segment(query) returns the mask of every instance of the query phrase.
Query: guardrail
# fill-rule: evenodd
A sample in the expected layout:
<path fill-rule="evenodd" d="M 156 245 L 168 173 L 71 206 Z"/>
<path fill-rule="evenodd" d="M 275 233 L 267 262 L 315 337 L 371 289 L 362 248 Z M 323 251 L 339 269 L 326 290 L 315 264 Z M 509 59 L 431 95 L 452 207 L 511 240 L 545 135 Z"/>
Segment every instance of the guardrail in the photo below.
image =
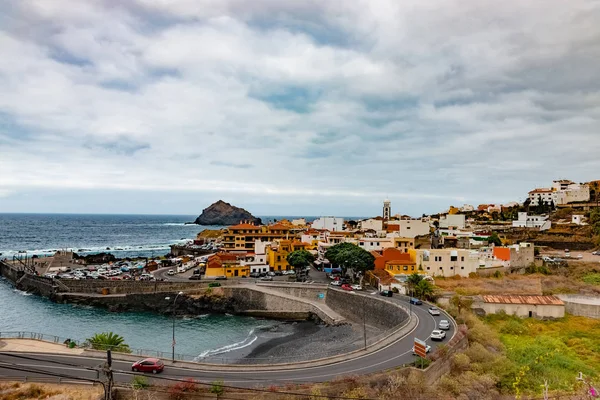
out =
<path fill-rule="evenodd" d="M 81 347 L 79 340 L 76 340 L 53 335 L 35 332 L 25 331 L 0 331 L 0 339 L 4 338 L 23 339 L 29 339 L 38 340 L 60 344 L 64 344 L 68 341 L 74 342 L 77 347 Z"/>

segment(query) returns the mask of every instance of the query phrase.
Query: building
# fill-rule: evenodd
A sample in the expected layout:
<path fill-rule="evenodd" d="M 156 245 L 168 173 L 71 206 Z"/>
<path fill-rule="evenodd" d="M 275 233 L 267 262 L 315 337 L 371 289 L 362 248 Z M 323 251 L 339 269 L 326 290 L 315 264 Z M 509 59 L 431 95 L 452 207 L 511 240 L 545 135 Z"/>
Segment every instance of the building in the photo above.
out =
<path fill-rule="evenodd" d="M 271 271 L 281 271 L 293 269 L 287 261 L 287 256 L 294 251 L 304 249 L 306 248 L 307 244 L 296 240 L 276 240 L 266 249 L 267 257 L 267 262 L 269 265 Z"/>
<path fill-rule="evenodd" d="M 518 244 L 507 246 L 497 246 L 483 247 L 479 249 L 480 264 L 480 268 L 495 268 L 499 267 L 524 268 L 532 264 L 535 260 L 534 251 L 534 247 L 532 243 L 523 242 Z"/>
<path fill-rule="evenodd" d="M 464 214 L 449 214 L 442 217 L 439 221 L 439 228 L 446 229 L 450 228 L 459 229 L 464 229 L 466 225 L 466 219 Z"/>
<path fill-rule="evenodd" d="M 483 314 L 494 314 L 503 311 L 507 314 L 516 316 L 543 319 L 548 319 L 563 318 L 565 314 L 565 306 L 562 300 L 554 296 L 520 295 L 485 295 L 474 302 L 472 307 L 474 311 Z"/>
<path fill-rule="evenodd" d="M 580 184 L 567 180 L 554 180 L 551 188 L 541 188 L 535 189 L 529 192 L 530 206 L 537 206 L 541 204 L 550 205 L 550 204 L 559 205 L 581 202 L 588 202 L 590 199 L 590 188 L 588 184 Z"/>
<path fill-rule="evenodd" d="M 259 240 L 255 240 L 254 254 L 248 253 L 244 259 L 240 261 L 240 266 L 246 266 L 250 268 L 250 273 L 258 272 L 259 273 L 264 273 L 269 272 L 270 268 L 268 264 L 267 255 L 267 249 L 271 244 L 271 242 L 264 242 Z"/>
<path fill-rule="evenodd" d="M 222 244 L 222 250 L 229 252 L 233 252 L 244 253 L 253 251 L 256 240 L 270 242 L 279 239 L 289 238 L 290 234 L 290 228 L 285 225 L 277 223 L 269 226 L 259 226 L 247 223 L 242 223 L 228 227 L 224 230 Z"/>
<path fill-rule="evenodd" d="M 376 251 L 371 251 L 371 253 L 375 258 L 374 265 L 376 270 L 384 270 L 392 275 L 401 274 L 410 274 L 417 271 L 416 263 L 411 258 L 410 254 L 406 253 L 394 248 L 385 248 L 387 249 Z"/>
<path fill-rule="evenodd" d="M 293 226 L 297 226 L 301 227 L 306 226 L 306 220 L 305 218 L 302 218 L 298 219 L 293 219 L 291 222 L 291 223 Z"/>
<path fill-rule="evenodd" d="M 210 256 L 208 259 L 206 265 L 205 277 L 209 279 L 222 276 L 231 277 L 240 277 L 249 276 L 250 270 L 248 266 L 240 264 L 240 258 L 246 257 L 239 254 L 229 253 L 218 253 Z"/>
<path fill-rule="evenodd" d="M 388 233 L 395 233 L 399 237 L 415 238 L 416 236 L 429 235 L 430 233 L 430 225 L 428 222 L 417 219 L 409 219 L 405 220 L 399 220 L 389 221 L 386 227 Z"/>
<path fill-rule="evenodd" d="M 344 220 L 343 218 L 333 217 L 321 217 L 312 222 L 311 227 L 313 229 L 327 230 L 334 232 L 341 231 L 343 230 Z"/>
<path fill-rule="evenodd" d="M 365 237 L 358 239 L 358 246 L 368 251 L 377 250 L 381 250 L 385 248 L 389 248 L 394 247 L 394 242 L 392 238 L 384 237 L 386 238 L 370 238 Z"/>
<path fill-rule="evenodd" d="M 458 275 L 464 277 L 468 277 L 470 273 L 476 273 L 479 265 L 479 253 L 473 250 L 457 249 L 430 249 L 428 250 L 418 249 L 409 251 L 413 260 L 415 261 L 419 271 L 422 271 L 428 275 L 433 277 L 437 276 L 450 277 Z"/>
<path fill-rule="evenodd" d="M 474 206 L 473 205 L 465 204 L 460 208 L 461 213 L 462 212 L 471 212 L 475 210 Z"/>
<path fill-rule="evenodd" d="M 389 220 L 391 217 L 391 203 L 389 199 L 385 199 L 383 205 L 383 209 L 382 216 L 384 220 Z"/>
<path fill-rule="evenodd" d="M 383 219 L 379 218 L 373 218 L 369 219 L 363 220 L 359 222 L 359 229 L 364 230 L 373 230 L 377 232 L 383 231 Z"/>
<path fill-rule="evenodd" d="M 546 188 L 537 188 L 527 193 L 530 201 L 530 206 L 547 205 L 556 204 L 556 198 L 555 194 L 552 189 Z"/>
<path fill-rule="evenodd" d="M 392 241 L 393 245 L 392 247 L 399 250 L 403 253 L 408 253 L 410 249 L 414 249 L 414 238 L 405 238 L 401 237 L 391 236 Z"/>
<path fill-rule="evenodd" d="M 539 231 L 547 230 L 551 228 L 551 222 L 546 215 L 530 215 L 526 212 L 518 212 L 518 219 L 512 222 L 512 226 L 515 228 L 533 228 L 541 230 Z"/>

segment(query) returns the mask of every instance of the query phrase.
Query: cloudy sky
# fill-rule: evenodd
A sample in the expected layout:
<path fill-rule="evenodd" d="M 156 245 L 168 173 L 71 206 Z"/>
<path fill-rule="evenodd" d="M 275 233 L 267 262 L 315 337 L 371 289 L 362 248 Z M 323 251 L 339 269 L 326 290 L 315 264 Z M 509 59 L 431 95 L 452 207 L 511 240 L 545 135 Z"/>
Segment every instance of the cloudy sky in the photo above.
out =
<path fill-rule="evenodd" d="M 261 215 L 371 215 L 380 213 L 382 199 L 390 197 L 394 211 L 416 215 L 438 211 L 452 204 L 523 201 L 528 190 L 562 177 L 582 182 L 600 177 L 600 2 L 573 0 L 482 1 L 374 0 L 283 1 L 279 0 L 85 0 L 4 0 L 0 18 L 0 212 L 197 213 L 219 198 Z"/>

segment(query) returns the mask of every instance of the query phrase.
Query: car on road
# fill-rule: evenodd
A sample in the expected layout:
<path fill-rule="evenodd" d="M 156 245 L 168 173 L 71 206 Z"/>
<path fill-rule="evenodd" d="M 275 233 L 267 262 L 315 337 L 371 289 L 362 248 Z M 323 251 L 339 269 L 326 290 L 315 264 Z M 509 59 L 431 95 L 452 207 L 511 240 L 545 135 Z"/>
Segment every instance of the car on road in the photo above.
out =
<path fill-rule="evenodd" d="M 283 271 L 276 271 L 274 272 L 275 276 L 281 276 L 283 275 Z"/>
<path fill-rule="evenodd" d="M 254 278 L 260 278 L 261 274 L 258 272 L 251 272 L 249 275 L 249 277 Z"/>
<path fill-rule="evenodd" d="M 227 276 L 218 276 L 213 279 L 217 280 L 227 280 Z"/>
<path fill-rule="evenodd" d="M 583 255 L 582 254 L 578 254 L 577 257 L 577 259 L 582 259 L 583 257 Z"/>
<path fill-rule="evenodd" d="M 329 283 L 333 286 L 342 286 L 342 285 L 341 281 L 333 281 Z"/>
<path fill-rule="evenodd" d="M 382 296 L 388 297 L 392 297 L 393 296 L 393 292 L 390 290 L 383 290 L 378 293 Z"/>
<path fill-rule="evenodd" d="M 446 334 L 443 330 L 435 330 L 431 332 L 430 338 L 433 340 L 442 340 L 445 338 Z"/>
<path fill-rule="evenodd" d="M 591 253 L 593 254 L 591 255 L 600 255 L 600 251 L 595 251 Z"/>
<path fill-rule="evenodd" d="M 199 268 L 196 268 L 195 270 L 194 268 L 193 275 L 199 275 L 201 274 L 201 270 Z"/>
<path fill-rule="evenodd" d="M 262 281 L 273 281 L 273 277 L 269 275 L 265 276 L 259 279 Z"/>
<path fill-rule="evenodd" d="M 221 284 L 218 282 L 212 282 L 208 284 L 209 289 L 210 288 L 215 287 L 221 287 Z"/>
<path fill-rule="evenodd" d="M 131 368 L 133 372 L 151 372 L 155 374 L 164 371 L 164 363 L 160 360 L 156 358 L 148 358 L 141 360 L 134 363 Z"/>
<path fill-rule="evenodd" d="M 361 290 L 363 289 L 361 285 L 359 284 L 355 284 L 351 285 L 351 288 L 354 290 Z"/>
<path fill-rule="evenodd" d="M 440 320 L 438 324 L 438 329 L 443 330 L 449 330 L 450 328 L 450 324 L 448 320 Z"/>
<path fill-rule="evenodd" d="M 267 276 L 274 277 L 272 276 L 276 276 L 275 272 L 271 271 L 270 270 L 267 274 Z"/>
<path fill-rule="evenodd" d="M 349 284 L 342 284 L 341 287 L 341 289 L 348 291 L 352 291 L 353 289 L 351 285 Z"/>
<path fill-rule="evenodd" d="M 175 271 L 173 269 L 169 269 L 171 270 L 168 270 L 167 275 L 171 276 L 175 275 Z"/>
<path fill-rule="evenodd" d="M 429 353 L 431 349 L 431 346 L 430 345 L 426 345 L 426 353 Z M 416 355 L 414 347 L 414 345 L 411 350 L 413 355 Z"/>
<path fill-rule="evenodd" d="M 432 316 L 439 316 L 440 314 L 440 310 L 436 307 L 430 307 L 429 306 L 428 311 Z"/>
<path fill-rule="evenodd" d="M 409 300 L 410 303 L 413 304 L 418 305 L 422 305 L 422 301 L 416 298 L 412 298 L 412 296 Z"/>
<path fill-rule="evenodd" d="M 191 276 L 187 279 L 192 280 L 201 280 L 201 275 L 198 275 L 196 274 Z"/>

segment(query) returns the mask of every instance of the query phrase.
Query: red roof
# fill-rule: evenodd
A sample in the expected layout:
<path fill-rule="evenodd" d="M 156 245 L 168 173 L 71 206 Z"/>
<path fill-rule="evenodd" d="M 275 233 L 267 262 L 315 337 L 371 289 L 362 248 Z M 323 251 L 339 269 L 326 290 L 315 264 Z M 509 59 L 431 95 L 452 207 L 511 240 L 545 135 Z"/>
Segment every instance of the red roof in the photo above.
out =
<path fill-rule="evenodd" d="M 564 305 L 563 301 L 558 298 L 554 296 L 547 296 L 525 295 L 484 295 L 483 298 L 484 302 L 488 303 L 511 304 L 520 304 L 543 305 Z"/>
<path fill-rule="evenodd" d="M 270 224 L 269 229 L 274 230 L 288 230 L 291 228 L 287 226 L 279 223 L 275 223 L 277 224 L 271 225 Z"/>
<path fill-rule="evenodd" d="M 551 193 L 552 191 L 552 189 L 544 188 L 537 188 L 533 190 L 527 193 L 530 193 L 528 194 L 535 193 Z"/>

